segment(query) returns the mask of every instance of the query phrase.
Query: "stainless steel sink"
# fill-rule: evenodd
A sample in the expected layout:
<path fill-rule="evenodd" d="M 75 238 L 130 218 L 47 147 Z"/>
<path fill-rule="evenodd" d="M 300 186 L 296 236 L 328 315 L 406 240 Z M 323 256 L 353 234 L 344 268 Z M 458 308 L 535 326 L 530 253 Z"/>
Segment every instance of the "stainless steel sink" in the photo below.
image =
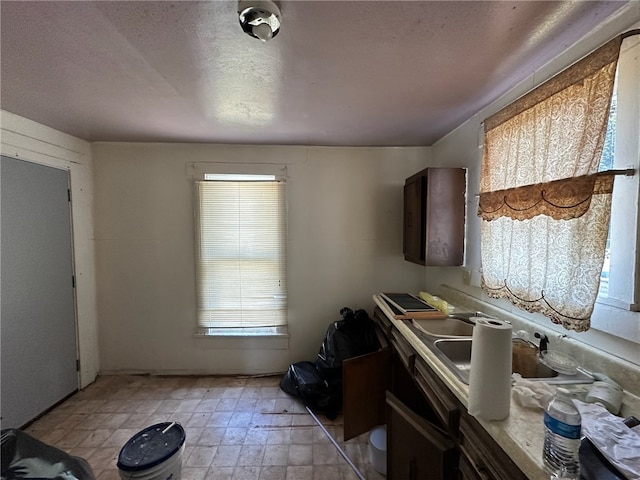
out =
<path fill-rule="evenodd" d="M 473 333 L 474 324 L 470 321 L 454 317 L 447 317 L 449 318 L 437 319 L 411 319 L 412 325 L 426 335 L 432 336 L 438 338 L 465 337 L 471 337 Z"/>
<path fill-rule="evenodd" d="M 471 339 L 464 339 L 460 340 L 452 339 L 450 340 L 438 340 L 434 342 L 435 352 L 450 370 L 460 378 L 465 383 L 469 384 L 469 376 L 471 360 L 471 351 L 472 343 Z"/>
<path fill-rule="evenodd" d="M 470 317 L 477 316 L 485 316 L 480 312 L 465 313 L 450 315 L 447 319 L 431 320 L 405 320 L 405 324 L 443 363 L 447 368 L 463 382 L 468 385 L 471 362 L 472 339 L 474 324 Z M 535 374 L 525 376 L 531 381 L 544 381 L 551 384 L 573 384 L 592 383 L 595 379 L 580 369 L 573 375 L 559 373 L 540 362 L 539 357 L 535 367 Z"/>
<path fill-rule="evenodd" d="M 471 338 L 451 338 L 447 339 L 437 339 L 431 343 L 431 349 L 449 369 L 453 373 L 463 382 L 468 384 L 471 365 L 471 356 L 472 342 Z M 527 377 L 532 381 L 544 381 L 551 384 L 568 384 L 591 383 L 595 380 L 584 372 L 578 370 L 575 375 L 560 374 L 538 361 L 535 377 Z M 429 342 L 422 341 L 429 347 Z"/>

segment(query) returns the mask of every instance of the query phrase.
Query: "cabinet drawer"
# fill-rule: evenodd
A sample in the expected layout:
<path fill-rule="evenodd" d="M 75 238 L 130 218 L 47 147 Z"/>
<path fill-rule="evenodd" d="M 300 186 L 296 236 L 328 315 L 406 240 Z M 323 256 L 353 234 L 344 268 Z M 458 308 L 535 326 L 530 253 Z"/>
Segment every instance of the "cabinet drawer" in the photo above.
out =
<path fill-rule="evenodd" d="M 406 369 L 413 374 L 414 369 L 415 359 L 416 355 L 411 346 L 398 331 L 394 329 L 391 332 L 391 342 L 394 348 Z"/>
<path fill-rule="evenodd" d="M 415 363 L 415 379 L 420 389 L 427 398 L 433 409 L 445 428 L 453 437 L 457 437 L 459 433 L 460 414 L 461 410 L 460 405 L 457 399 L 425 362 L 418 358 Z"/>
<path fill-rule="evenodd" d="M 480 424 L 469 415 L 462 415 L 460 423 L 460 448 L 463 456 L 467 458 L 476 476 L 471 478 L 502 480 L 527 480 L 527 478 L 522 472 L 508 456 L 486 432 Z"/>

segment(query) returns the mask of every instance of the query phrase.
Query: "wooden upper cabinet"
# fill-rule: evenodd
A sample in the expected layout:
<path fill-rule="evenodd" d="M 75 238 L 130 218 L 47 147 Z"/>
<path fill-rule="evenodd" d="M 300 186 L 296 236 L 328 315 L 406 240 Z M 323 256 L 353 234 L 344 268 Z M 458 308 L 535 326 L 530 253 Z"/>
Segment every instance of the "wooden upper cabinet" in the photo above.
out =
<path fill-rule="evenodd" d="M 463 266 L 464 256 L 464 235 L 466 192 L 466 168 L 427 168 L 406 179 L 404 190 L 404 223 L 403 250 L 405 260 L 427 266 Z"/>

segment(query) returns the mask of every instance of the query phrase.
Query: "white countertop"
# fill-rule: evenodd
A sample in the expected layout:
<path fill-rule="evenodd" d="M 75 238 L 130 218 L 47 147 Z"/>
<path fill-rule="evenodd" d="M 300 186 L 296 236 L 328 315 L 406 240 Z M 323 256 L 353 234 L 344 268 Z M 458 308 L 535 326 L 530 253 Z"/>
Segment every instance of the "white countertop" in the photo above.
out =
<path fill-rule="evenodd" d="M 516 404 L 512 399 L 510 407 L 510 414 L 505 420 L 497 421 L 484 421 L 480 419 L 476 419 L 529 479 L 535 480 L 540 479 L 548 480 L 549 476 L 543 472 L 542 452 L 544 439 L 543 418 L 543 412 L 538 410 L 526 409 Z M 469 389 L 467 385 L 459 380 L 417 336 L 401 321 L 395 319 L 393 313 L 384 302 L 375 294 L 373 298 L 375 302 L 412 347 L 432 368 L 464 406 L 468 408 L 468 397 Z"/>

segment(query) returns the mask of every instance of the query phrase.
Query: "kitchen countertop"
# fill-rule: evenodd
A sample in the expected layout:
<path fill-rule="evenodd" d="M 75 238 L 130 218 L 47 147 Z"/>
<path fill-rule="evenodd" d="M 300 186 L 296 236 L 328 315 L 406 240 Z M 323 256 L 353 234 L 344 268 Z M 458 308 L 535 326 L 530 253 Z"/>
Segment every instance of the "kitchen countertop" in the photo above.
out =
<path fill-rule="evenodd" d="M 510 414 L 506 419 L 499 421 L 486 421 L 475 418 L 529 479 L 535 480 L 540 479 L 548 480 L 549 475 L 544 473 L 542 458 L 542 453 L 544 436 L 543 421 L 543 411 L 528 409 L 518 406 L 512 398 L 510 408 Z M 469 387 L 458 379 L 418 337 L 401 321 L 395 319 L 393 313 L 384 301 L 374 294 L 373 299 L 376 304 L 385 314 L 421 358 L 425 360 L 464 406 L 468 408 Z"/>

